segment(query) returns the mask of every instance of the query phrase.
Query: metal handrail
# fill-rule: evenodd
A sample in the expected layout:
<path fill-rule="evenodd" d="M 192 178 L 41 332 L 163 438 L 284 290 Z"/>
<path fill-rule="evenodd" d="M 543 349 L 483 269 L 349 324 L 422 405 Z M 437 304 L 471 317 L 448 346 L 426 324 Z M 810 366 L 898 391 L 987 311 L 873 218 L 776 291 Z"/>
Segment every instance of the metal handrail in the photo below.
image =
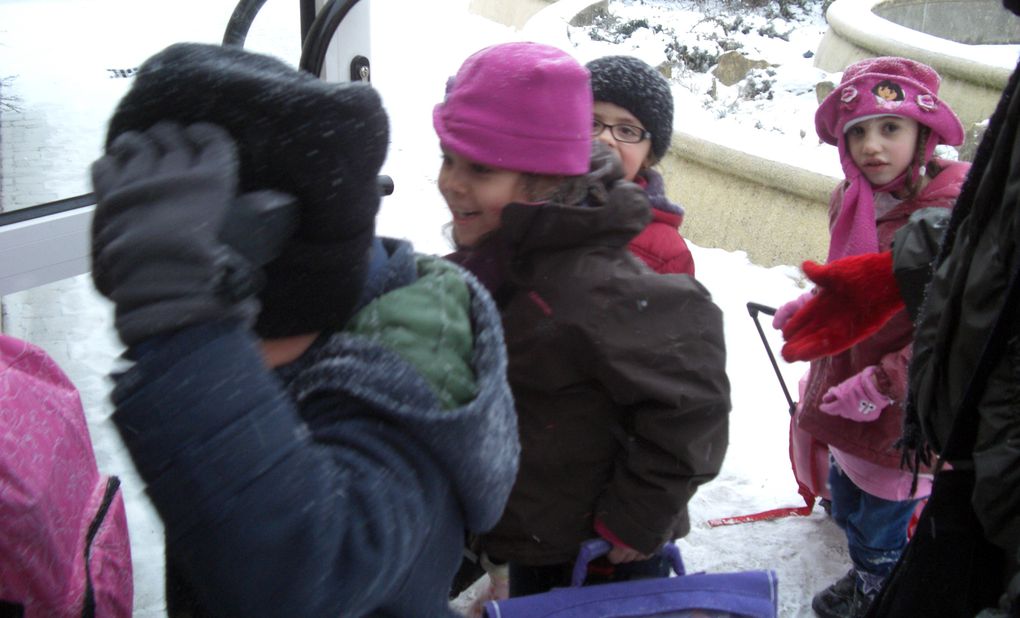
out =
<path fill-rule="evenodd" d="M 230 46 L 243 47 L 251 24 L 267 0 L 240 0 L 236 6 L 228 22 L 223 38 L 222 46 Z"/>
<path fill-rule="evenodd" d="M 301 42 L 303 45 L 306 40 L 312 24 L 316 18 L 315 0 L 299 0 L 300 4 L 300 24 Z"/>
<path fill-rule="evenodd" d="M 298 67 L 319 77 L 331 41 L 337 29 L 347 15 L 360 0 L 331 0 L 316 14 L 313 0 L 300 0 L 302 51 Z M 236 6 L 227 25 L 222 42 L 223 46 L 234 46 L 243 47 L 251 24 L 267 0 L 240 0 Z"/>
<path fill-rule="evenodd" d="M 316 16 L 303 43 L 299 67 L 317 76 L 321 74 L 322 68 L 329 45 L 337 29 L 342 21 L 359 0 L 330 0 Z"/>

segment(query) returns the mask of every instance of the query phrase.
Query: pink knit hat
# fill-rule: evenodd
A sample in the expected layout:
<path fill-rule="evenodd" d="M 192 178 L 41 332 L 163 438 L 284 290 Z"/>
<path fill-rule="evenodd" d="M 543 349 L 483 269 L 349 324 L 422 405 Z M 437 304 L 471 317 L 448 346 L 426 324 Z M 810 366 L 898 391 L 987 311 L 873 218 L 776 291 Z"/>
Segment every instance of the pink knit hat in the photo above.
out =
<path fill-rule="evenodd" d="M 822 140 L 838 147 L 841 163 L 849 185 L 845 190 L 840 213 L 832 228 L 829 255 L 829 261 L 844 256 L 877 251 L 878 245 L 874 211 L 873 191 L 893 191 L 903 186 L 906 173 L 884 187 L 872 187 L 854 163 L 845 143 L 845 133 L 850 126 L 869 118 L 892 115 L 910 118 L 932 129 L 925 147 L 923 162 L 930 160 L 937 144 L 961 145 L 964 139 L 964 129 L 952 109 L 937 97 L 940 80 L 938 73 L 929 66 L 902 57 L 879 57 L 862 60 L 846 68 L 840 84 L 822 102 L 815 115 L 816 132 Z M 920 171 L 916 169 L 912 171 L 916 178 Z"/>
<path fill-rule="evenodd" d="M 588 71 L 569 55 L 551 46 L 528 42 L 514 42 L 487 47 L 470 56 L 447 85 L 445 100 L 434 107 L 433 118 L 434 126 L 443 147 L 482 164 L 502 169 L 548 175 L 579 175 L 588 172 L 592 143 L 591 130 L 593 102 Z"/>

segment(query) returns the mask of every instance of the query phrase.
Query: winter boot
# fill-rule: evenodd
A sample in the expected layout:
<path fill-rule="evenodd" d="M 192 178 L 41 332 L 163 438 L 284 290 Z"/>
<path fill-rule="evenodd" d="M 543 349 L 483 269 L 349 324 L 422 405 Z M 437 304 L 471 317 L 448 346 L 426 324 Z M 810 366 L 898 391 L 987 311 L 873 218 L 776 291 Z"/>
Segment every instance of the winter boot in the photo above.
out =
<path fill-rule="evenodd" d="M 814 596 L 812 600 L 812 609 L 823 618 L 846 618 L 852 615 L 856 589 L 856 572 L 853 568 L 848 573 L 831 585 Z"/>
<path fill-rule="evenodd" d="M 851 618 L 863 618 L 867 613 L 871 605 L 875 598 L 876 594 L 869 595 L 862 592 L 859 588 L 855 588 L 850 613 L 847 615 Z"/>

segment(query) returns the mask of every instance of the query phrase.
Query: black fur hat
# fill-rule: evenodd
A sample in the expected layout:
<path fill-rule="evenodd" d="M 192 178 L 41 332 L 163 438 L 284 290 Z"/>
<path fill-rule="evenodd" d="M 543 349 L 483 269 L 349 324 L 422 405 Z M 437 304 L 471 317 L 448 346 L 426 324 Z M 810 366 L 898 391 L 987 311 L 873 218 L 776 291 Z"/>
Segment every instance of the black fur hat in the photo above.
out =
<path fill-rule="evenodd" d="M 358 299 L 364 280 L 380 197 L 376 177 L 385 158 L 388 142 L 388 121 L 377 92 L 366 84 L 330 84 L 272 57 L 214 45 L 183 43 L 170 46 L 147 60 L 135 76 L 133 86 L 119 104 L 109 124 L 106 147 L 124 131 L 143 131 L 162 119 L 187 124 L 206 121 L 224 127 L 237 142 L 240 162 L 240 191 L 273 189 L 295 195 L 299 201 L 299 220 L 294 234 L 285 244 L 281 255 L 264 267 L 267 282 L 259 296 L 262 306 L 255 328 L 261 337 L 278 337 L 343 327 Z"/>
<path fill-rule="evenodd" d="M 651 134 L 652 152 L 656 160 L 661 160 L 671 143 L 673 116 L 673 99 L 669 83 L 658 71 L 638 58 L 627 56 L 607 56 L 589 62 L 586 66 L 590 70 L 594 101 L 601 101 L 618 105 L 633 114 Z"/>

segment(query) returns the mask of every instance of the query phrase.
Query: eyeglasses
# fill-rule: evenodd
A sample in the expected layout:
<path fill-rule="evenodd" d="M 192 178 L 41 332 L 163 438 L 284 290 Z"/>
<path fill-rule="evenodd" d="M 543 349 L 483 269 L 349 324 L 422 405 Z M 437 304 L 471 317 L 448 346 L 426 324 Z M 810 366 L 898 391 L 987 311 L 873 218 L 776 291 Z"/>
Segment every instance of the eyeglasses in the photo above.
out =
<path fill-rule="evenodd" d="M 613 138 L 620 142 L 629 143 L 638 143 L 652 136 L 650 132 L 639 127 L 625 124 L 610 125 L 597 120 L 593 120 L 592 129 L 592 137 L 597 138 L 607 129 L 609 129 Z"/>

